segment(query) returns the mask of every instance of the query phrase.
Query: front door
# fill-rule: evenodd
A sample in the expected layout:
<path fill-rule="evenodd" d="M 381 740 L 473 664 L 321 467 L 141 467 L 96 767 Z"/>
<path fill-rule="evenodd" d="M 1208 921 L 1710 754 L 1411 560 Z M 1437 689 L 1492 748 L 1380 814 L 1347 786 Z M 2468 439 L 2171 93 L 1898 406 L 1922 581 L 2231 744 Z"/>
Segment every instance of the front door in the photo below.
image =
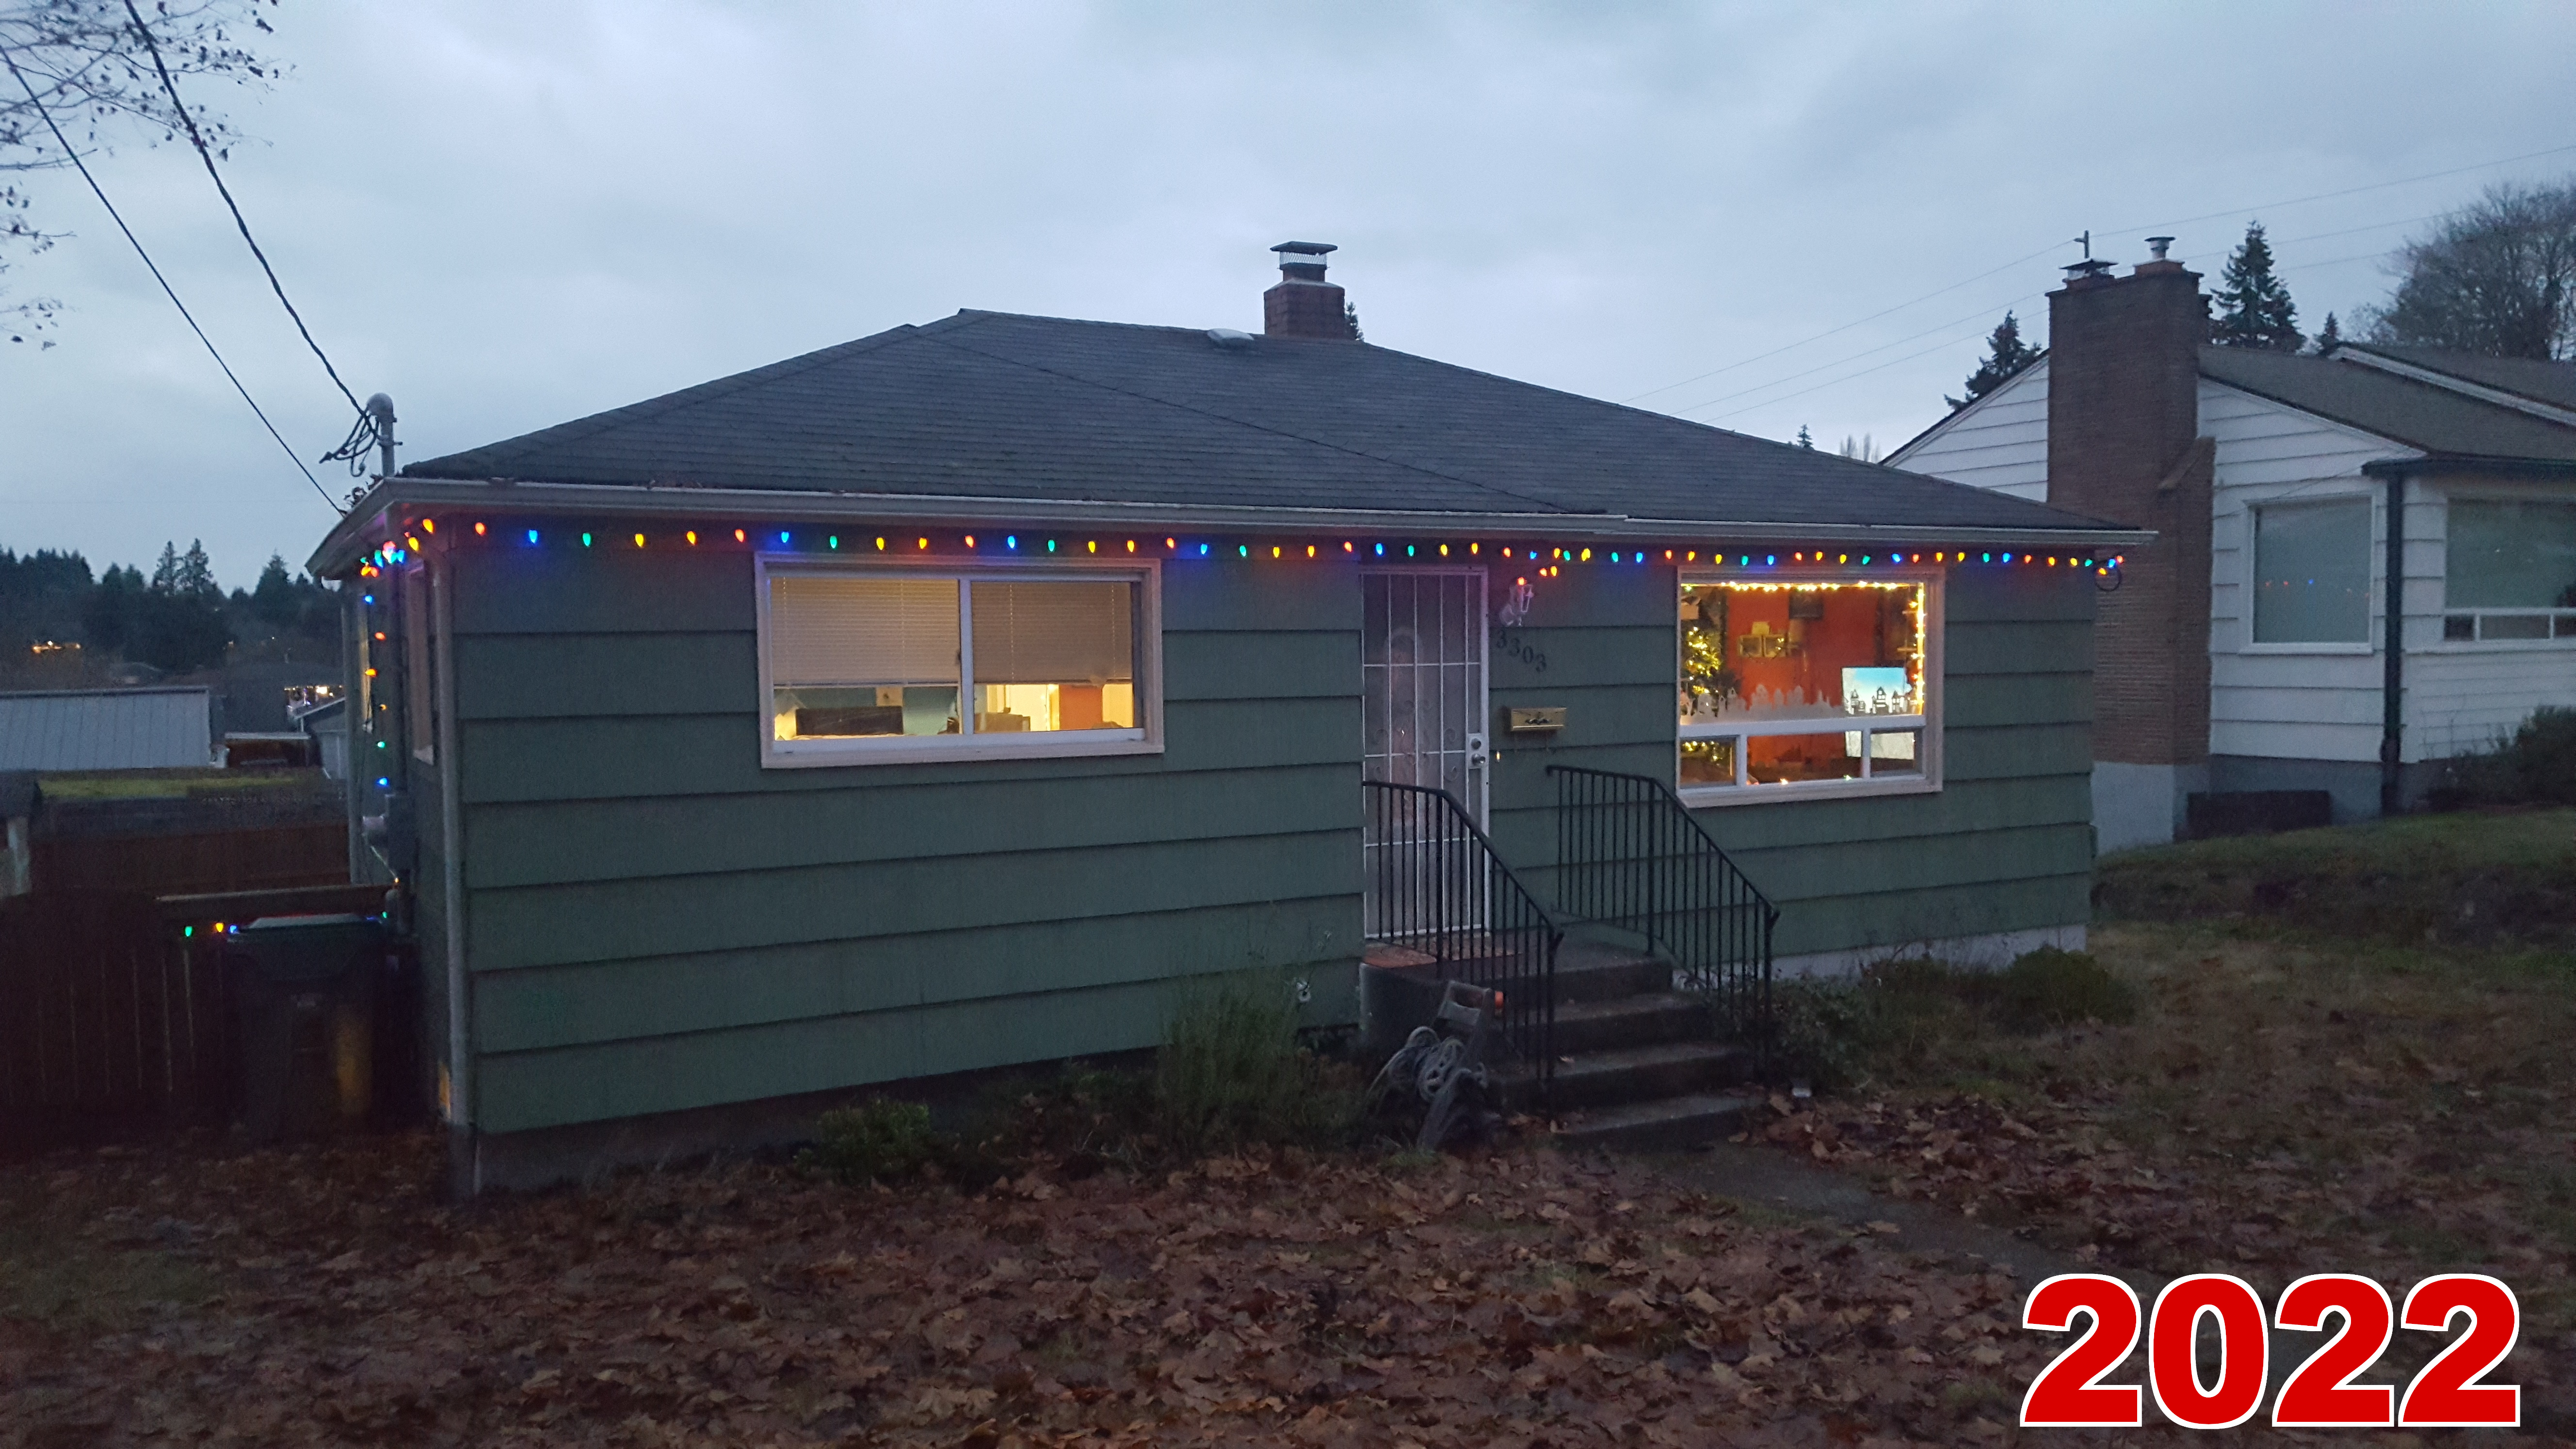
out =
<path fill-rule="evenodd" d="M 1363 780 L 1442 790 L 1456 801 L 1466 821 L 1482 828 L 1488 805 L 1487 627 L 1482 569 L 1364 572 Z M 1368 934 L 1382 940 L 1477 926 L 1483 916 L 1482 874 L 1466 864 L 1480 858 L 1458 820 L 1440 802 L 1410 792 L 1372 791 L 1363 836 Z"/>
<path fill-rule="evenodd" d="M 1441 788 L 1453 795 L 1481 827 L 1487 808 L 1487 627 L 1482 569 L 1363 573 L 1365 631 L 1363 778 Z"/>

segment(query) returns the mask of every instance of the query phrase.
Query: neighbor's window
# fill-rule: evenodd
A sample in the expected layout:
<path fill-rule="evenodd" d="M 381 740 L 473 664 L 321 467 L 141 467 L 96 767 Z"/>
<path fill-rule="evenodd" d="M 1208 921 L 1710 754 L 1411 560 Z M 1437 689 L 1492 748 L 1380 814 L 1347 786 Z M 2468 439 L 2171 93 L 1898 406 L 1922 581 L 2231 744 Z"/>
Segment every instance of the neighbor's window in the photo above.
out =
<path fill-rule="evenodd" d="M 2444 638 L 2453 641 L 2576 639 L 2576 503 L 2455 499 L 2448 504 Z"/>
<path fill-rule="evenodd" d="M 1923 582 L 1684 582 L 1680 595 L 1679 783 L 1686 790 L 1865 781 L 1926 788 L 1935 723 L 1926 687 L 1927 587 Z"/>
<path fill-rule="evenodd" d="M 1153 574 L 1141 570 L 850 568 L 783 562 L 764 566 L 763 657 L 770 708 L 765 750 L 772 763 L 811 763 L 853 755 L 912 759 L 949 752 L 1090 753 L 1145 747 L 1148 737 L 1147 661 Z"/>
<path fill-rule="evenodd" d="M 2258 644 L 2368 643 L 2370 639 L 2371 504 L 2365 498 L 2330 502 L 2262 505 L 2253 510 L 2254 564 L 2253 641 Z"/>

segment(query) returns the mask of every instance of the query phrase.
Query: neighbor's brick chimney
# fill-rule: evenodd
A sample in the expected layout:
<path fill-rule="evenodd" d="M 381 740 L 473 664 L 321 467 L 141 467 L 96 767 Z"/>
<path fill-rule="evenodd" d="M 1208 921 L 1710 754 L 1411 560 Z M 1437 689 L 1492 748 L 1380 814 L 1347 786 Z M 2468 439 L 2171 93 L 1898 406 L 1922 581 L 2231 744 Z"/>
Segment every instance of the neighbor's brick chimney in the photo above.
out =
<path fill-rule="evenodd" d="M 1343 288 L 1325 281 L 1325 257 L 1337 248 L 1331 244 L 1291 241 L 1271 248 L 1278 255 L 1282 279 L 1265 293 L 1265 334 L 1269 336 L 1346 340 L 1350 337 Z"/>
<path fill-rule="evenodd" d="M 2208 336 L 2207 306 L 2196 274 L 2163 256 L 2170 238 L 2153 238 L 2155 258 L 2119 278 L 2102 262 L 2080 263 L 2050 300 L 2047 458 L 2049 503 L 2067 510 L 2156 532 L 2154 543 L 2127 553 L 2121 588 L 2100 600 L 2096 630 L 2094 753 L 2096 760 L 2145 765 L 2201 766 L 2209 755 L 2212 443 L 2198 434 L 2198 352 Z"/>

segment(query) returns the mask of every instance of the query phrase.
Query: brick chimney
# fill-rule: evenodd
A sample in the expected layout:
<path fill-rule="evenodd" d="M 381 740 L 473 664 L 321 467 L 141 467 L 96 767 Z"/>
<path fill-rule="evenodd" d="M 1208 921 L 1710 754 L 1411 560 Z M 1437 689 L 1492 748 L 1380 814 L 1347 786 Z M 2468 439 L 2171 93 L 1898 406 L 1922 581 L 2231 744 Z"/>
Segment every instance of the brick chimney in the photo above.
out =
<path fill-rule="evenodd" d="M 2050 294 L 2047 463 L 2049 503 L 2068 510 L 2156 532 L 2156 542 L 2127 554 L 2121 588 L 2100 598 L 2096 629 L 2094 738 L 2096 819 L 2105 849 L 2174 837 L 2189 792 L 2208 789 L 2213 443 L 2198 433 L 2198 356 L 2210 326 L 2198 275 L 2164 256 L 2171 238 L 2153 238 L 2154 258 L 2120 278 L 2099 260 L 2074 265 L 2063 288 Z"/>
<path fill-rule="evenodd" d="M 1282 279 L 1265 293 L 1265 336 L 1349 340 L 1343 288 L 1325 281 L 1326 255 L 1338 248 L 1331 244 L 1289 241 L 1271 248 L 1278 256 Z"/>

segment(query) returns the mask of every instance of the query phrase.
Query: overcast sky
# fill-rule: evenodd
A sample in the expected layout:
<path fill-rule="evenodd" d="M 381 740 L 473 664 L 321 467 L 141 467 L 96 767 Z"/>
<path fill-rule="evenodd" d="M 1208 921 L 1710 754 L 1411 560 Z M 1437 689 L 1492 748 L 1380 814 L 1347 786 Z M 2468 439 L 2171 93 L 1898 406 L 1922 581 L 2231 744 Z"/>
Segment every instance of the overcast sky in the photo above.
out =
<path fill-rule="evenodd" d="M 287 3 L 274 17 L 289 76 L 269 91 L 209 94 L 249 136 L 226 175 L 297 304 L 355 391 L 395 397 L 405 459 L 470 447 L 883 329 L 974 308 L 1257 331 L 1277 240 L 1325 240 L 1373 343 L 1770 437 L 1870 435 L 1887 447 L 1939 419 L 2007 306 L 2044 342 L 2045 292 L 2089 228 L 2099 254 L 2130 263 L 2157 230 L 2212 276 L 2252 216 L 2267 223 L 2307 329 L 2385 296 L 2384 254 L 2487 183 L 2576 172 L 2576 5 L 1745 5 L 1055 4 Z M 203 537 L 225 585 L 246 584 L 272 550 L 300 565 L 332 514 L 241 404 L 76 177 L 37 184 L 38 222 L 74 235 L 0 279 L 10 294 L 67 303 L 48 348 L 0 343 L 0 546 L 79 548 L 97 565 Z M 176 287 L 308 464 L 346 432 L 348 411 L 289 326 L 185 148 L 126 146 L 95 169 Z"/>

